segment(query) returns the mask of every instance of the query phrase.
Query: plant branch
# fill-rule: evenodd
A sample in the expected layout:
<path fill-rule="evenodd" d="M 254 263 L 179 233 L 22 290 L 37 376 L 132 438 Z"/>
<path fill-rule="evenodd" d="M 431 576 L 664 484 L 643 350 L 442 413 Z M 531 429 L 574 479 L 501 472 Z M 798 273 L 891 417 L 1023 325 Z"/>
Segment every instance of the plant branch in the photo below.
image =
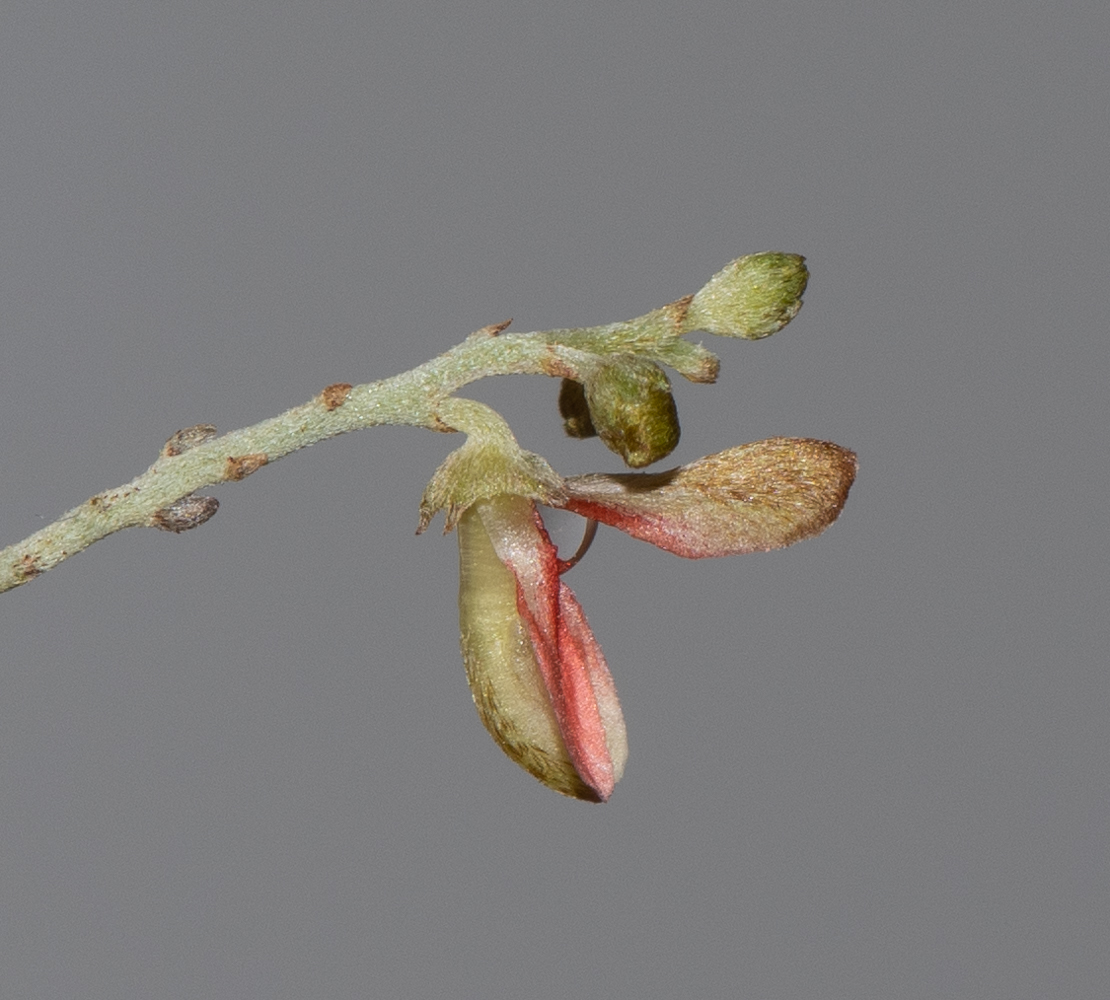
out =
<path fill-rule="evenodd" d="M 186 515 L 175 516 L 174 505 L 206 486 L 242 479 L 256 470 L 308 445 L 351 431 L 382 425 L 420 426 L 443 432 L 455 431 L 451 406 L 443 405 L 457 389 L 489 375 L 520 374 L 570 375 L 578 370 L 580 351 L 550 342 L 546 333 L 499 335 L 507 324 L 482 329 L 451 350 L 414 369 L 385 380 L 352 387 L 345 384 L 330 386 L 310 401 L 260 423 L 216 437 L 212 427 L 206 436 L 204 425 L 174 434 L 150 468 L 127 484 L 94 495 L 50 525 L 0 552 L 0 593 L 27 582 L 109 534 L 132 526 L 154 526 L 176 531 L 195 526 Z"/>
<path fill-rule="evenodd" d="M 199 526 L 216 512 L 216 499 L 195 496 L 196 491 L 222 482 L 237 481 L 292 452 L 346 432 L 381 425 L 407 425 L 468 434 L 467 446 L 450 456 L 424 494 L 421 527 L 442 507 L 446 507 L 448 529 L 471 502 L 499 490 L 544 501 L 562 496 L 562 481 L 542 458 L 520 450 L 500 415 L 481 404 L 451 397 L 458 389 L 485 376 L 515 374 L 541 374 L 583 383 L 585 413 L 574 412 L 566 425 L 577 437 L 594 431 L 632 467 L 648 464 L 669 453 L 678 440 L 677 418 L 663 364 L 694 382 L 714 382 L 719 362 L 711 352 L 680 337 L 696 330 L 757 340 L 785 326 L 799 310 L 808 275 L 802 256 L 764 252 L 736 259 L 715 275 L 699 292 L 632 320 L 598 327 L 503 335 L 507 322 L 483 328 L 449 351 L 408 372 L 358 387 L 343 383 L 326 387 L 317 397 L 272 419 L 218 437 L 214 426 L 200 425 L 174 433 L 148 470 L 122 486 L 99 493 L 23 541 L 0 551 L 0 592 L 22 585 L 104 537 L 126 527 L 147 526 L 177 532 Z M 460 467 L 468 472 L 458 486 Z"/>

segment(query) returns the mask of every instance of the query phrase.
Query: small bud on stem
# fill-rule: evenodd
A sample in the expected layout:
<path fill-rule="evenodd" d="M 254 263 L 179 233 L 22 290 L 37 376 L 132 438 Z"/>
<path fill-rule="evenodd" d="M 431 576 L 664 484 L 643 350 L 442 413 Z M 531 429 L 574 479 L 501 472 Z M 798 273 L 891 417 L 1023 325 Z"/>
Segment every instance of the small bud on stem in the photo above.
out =
<path fill-rule="evenodd" d="M 682 333 L 701 330 L 724 336 L 760 339 L 778 331 L 794 317 L 800 309 L 808 275 L 803 256 L 783 253 L 758 253 L 739 258 L 717 273 L 692 299 L 682 323 Z"/>

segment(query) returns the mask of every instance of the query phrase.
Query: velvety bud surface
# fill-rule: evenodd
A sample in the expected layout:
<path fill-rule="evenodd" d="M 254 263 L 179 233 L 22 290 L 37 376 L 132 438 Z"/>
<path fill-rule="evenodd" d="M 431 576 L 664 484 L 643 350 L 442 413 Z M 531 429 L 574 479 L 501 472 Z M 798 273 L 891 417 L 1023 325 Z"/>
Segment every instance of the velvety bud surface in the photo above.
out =
<path fill-rule="evenodd" d="M 629 467 L 640 468 L 666 457 L 678 444 L 680 433 L 677 411 L 667 375 L 654 363 L 627 354 L 615 357 L 586 377 L 585 394 L 593 427 L 609 449 L 621 456 Z"/>
<path fill-rule="evenodd" d="M 757 253 L 737 259 L 720 271 L 693 297 L 683 323 L 684 332 L 703 330 L 719 335 L 758 339 L 770 335 L 785 326 L 800 310 L 808 276 L 803 257 L 795 254 L 773 253 Z"/>

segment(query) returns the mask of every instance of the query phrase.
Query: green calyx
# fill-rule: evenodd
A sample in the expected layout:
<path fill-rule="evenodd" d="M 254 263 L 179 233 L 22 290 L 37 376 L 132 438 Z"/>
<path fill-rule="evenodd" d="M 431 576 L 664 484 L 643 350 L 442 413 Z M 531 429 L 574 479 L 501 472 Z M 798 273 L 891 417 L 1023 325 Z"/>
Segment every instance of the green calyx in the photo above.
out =
<path fill-rule="evenodd" d="M 542 457 L 521 448 L 505 422 L 495 411 L 476 401 L 453 397 L 440 403 L 439 414 L 446 430 L 462 431 L 468 435 L 466 442 L 446 457 L 425 489 L 421 501 L 418 534 L 424 531 L 439 509 L 445 511 L 445 531 L 451 531 L 462 514 L 476 502 L 504 494 L 527 498 L 549 505 L 559 505 L 564 495 L 562 479 Z"/>

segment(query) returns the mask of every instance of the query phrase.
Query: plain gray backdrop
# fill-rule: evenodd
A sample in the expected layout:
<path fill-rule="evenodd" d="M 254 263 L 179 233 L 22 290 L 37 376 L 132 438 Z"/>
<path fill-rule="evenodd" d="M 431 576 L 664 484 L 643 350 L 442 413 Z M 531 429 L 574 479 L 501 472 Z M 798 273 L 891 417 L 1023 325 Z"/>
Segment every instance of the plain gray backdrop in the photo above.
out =
<path fill-rule="evenodd" d="M 724 362 L 717 386 L 675 385 L 684 436 L 671 464 L 775 434 L 825 438 L 858 451 L 861 471 L 841 520 L 820 538 L 777 553 L 689 563 L 607 529 L 569 579 L 607 653 L 630 728 L 629 770 L 608 805 L 579 804 L 548 791 L 506 759 L 477 721 L 458 652 L 455 538 L 414 534 L 421 489 L 458 438 L 387 427 L 326 442 L 218 490 L 219 515 L 192 533 L 122 532 L 0 600 L 0 996 L 150 998 L 1100 998 L 1110 995 L 1110 685 L 1107 678 L 1108 335 L 1110 13 L 1104 3 L 537 2 L 16 2 L 0 16 L 0 544 L 13 544 L 88 497 L 144 471 L 172 431 L 204 421 L 234 430 L 306 401 L 331 382 L 381 379 L 425 361 L 489 322 L 524 330 L 619 321 L 692 292 L 731 258 L 761 249 L 804 253 L 813 273 L 802 312 L 786 330 L 760 343 L 702 338 Z M 514 377 L 471 387 L 564 474 L 620 468 L 601 444 L 563 438 L 552 380 Z M 552 518 L 560 543 L 575 545 L 580 521 Z"/>

